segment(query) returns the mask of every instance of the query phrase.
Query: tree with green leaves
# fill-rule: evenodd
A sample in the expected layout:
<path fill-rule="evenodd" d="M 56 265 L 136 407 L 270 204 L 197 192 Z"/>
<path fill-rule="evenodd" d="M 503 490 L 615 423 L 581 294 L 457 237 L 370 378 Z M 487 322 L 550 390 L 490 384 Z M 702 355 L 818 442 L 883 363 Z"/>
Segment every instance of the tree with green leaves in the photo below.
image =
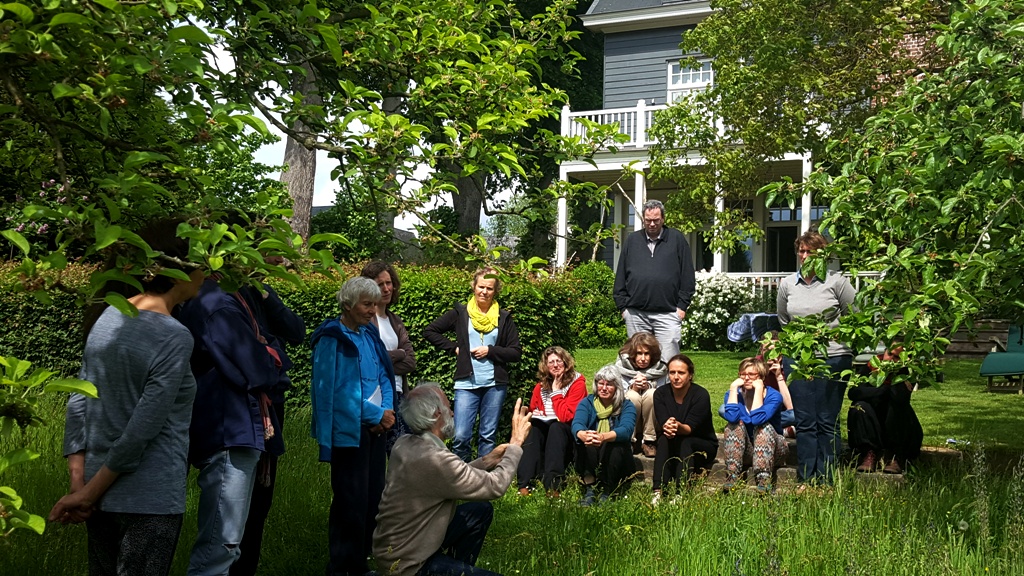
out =
<path fill-rule="evenodd" d="M 926 374 L 945 350 L 952 333 L 983 318 L 1024 319 L 1024 151 L 1022 104 L 1024 100 L 1024 0 L 954 3 L 947 22 L 935 24 L 935 42 L 948 66 L 910 80 L 869 119 L 829 142 L 826 152 L 828 161 L 813 173 L 803 189 L 833 199 L 821 227 L 835 240 L 813 265 L 824 266 L 827 258 L 840 257 L 850 270 L 881 270 L 882 277 L 861 287 L 857 300 L 858 313 L 843 318 L 839 328 L 831 333 L 812 322 L 782 345 L 783 351 L 812 348 L 828 338 L 874 347 L 875 343 L 906 348 L 893 368 L 911 367 L 913 379 Z M 790 183 L 778 183 L 767 188 L 768 195 L 792 200 L 802 189 Z"/>
<path fill-rule="evenodd" d="M 928 0 L 867 0 L 855 2 L 823 2 L 819 0 L 782 0 L 752 3 L 746 0 L 712 0 L 714 13 L 682 36 L 682 53 L 712 60 L 715 81 L 704 91 L 684 98 L 660 114 L 651 134 L 658 140 L 651 153 L 651 178 L 677 182 L 679 191 L 669 198 L 669 214 L 683 230 L 703 230 L 713 213 L 713 248 L 729 250 L 746 237 L 763 238 L 763 233 L 746 210 L 728 201 L 752 198 L 769 177 L 769 161 L 789 153 L 810 154 L 817 163 L 831 137 L 859 126 L 902 89 L 906 79 L 928 70 L 936 62 L 929 39 L 932 24 L 943 19 L 942 4 Z M 688 166 L 685 159 L 696 152 L 706 161 L 702 167 Z M 716 199 L 725 198 L 725 211 L 716 211 Z M 687 58 L 683 65 L 697 66 L 696 58 Z"/>

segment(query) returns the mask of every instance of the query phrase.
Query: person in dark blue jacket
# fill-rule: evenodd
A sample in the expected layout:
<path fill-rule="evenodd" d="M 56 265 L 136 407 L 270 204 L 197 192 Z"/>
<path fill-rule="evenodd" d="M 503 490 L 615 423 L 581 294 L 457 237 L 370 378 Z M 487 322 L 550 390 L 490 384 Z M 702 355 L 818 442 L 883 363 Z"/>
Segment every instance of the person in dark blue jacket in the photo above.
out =
<path fill-rule="evenodd" d="M 576 469 L 585 487 L 585 493 L 580 505 L 587 506 L 593 504 L 595 497 L 595 483 L 602 500 L 607 499 L 610 494 L 624 486 L 635 471 L 631 447 L 631 440 L 636 421 L 636 410 L 632 403 L 625 400 L 625 395 L 620 383 L 619 372 L 615 365 L 607 365 L 598 370 L 594 378 L 594 393 L 583 400 L 578 404 L 572 424 L 572 432 L 577 441 L 576 459 Z"/>
<path fill-rule="evenodd" d="M 778 390 L 765 385 L 765 380 L 768 373 L 767 366 L 763 360 L 751 357 L 742 360 L 739 366 L 739 377 L 733 381 L 725 395 L 723 407 L 720 413 L 728 422 L 724 434 L 724 450 L 726 458 L 727 480 L 725 487 L 728 491 L 741 473 L 745 454 L 752 454 L 752 470 L 759 490 L 770 491 L 773 468 L 785 459 L 787 448 L 782 432 L 781 415 L 783 408 L 783 397 Z"/>
<path fill-rule="evenodd" d="M 312 343 L 314 348 L 311 392 L 312 416 L 312 434 L 319 444 L 321 461 L 330 461 L 333 498 L 329 515 L 329 554 L 328 575 L 362 575 L 368 571 L 367 558 L 370 554 L 378 510 L 385 482 L 386 434 L 395 423 L 393 400 L 395 376 L 389 355 L 373 322 L 382 292 L 372 279 L 356 277 L 345 282 L 337 295 L 342 316 L 324 322 L 313 332 Z"/>
<path fill-rule="evenodd" d="M 270 430 L 265 428 L 259 400 L 279 382 L 279 366 L 265 344 L 259 341 L 251 317 L 237 297 L 221 290 L 216 274 L 204 283 L 197 297 L 181 307 L 178 318 L 192 333 L 195 343 L 191 359 L 191 367 L 197 381 L 197 391 L 190 428 L 189 462 L 199 470 L 198 535 L 190 556 L 189 575 L 228 574 L 229 568 L 238 558 L 258 462 Z"/>
<path fill-rule="evenodd" d="M 285 348 L 285 344 L 296 345 L 305 342 L 306 332 L 304 320 L 286 306 L 274 290 L 266 283 L 259 288 L 249 285 L 239 290 L 237 294 L 251 315 L 255 328 L 270 347 L 274 349 L 280 361 L 277 384 L 266 394 L 271 403 L 263 417 L 271 423 L 275 433 L 266 442 L 265 450 L 259 461 L 243 538 L 240 545 L 241 555 L 231 567 L 229 576 L 252 576 L 256 574 L 259 562 L 265 522 L 271 508 L 276 480 L 278 458 L 284 454 L 283 428 L 285 413 L 285 395 L 292 385 L 287 371 L 293 366 Z"/>

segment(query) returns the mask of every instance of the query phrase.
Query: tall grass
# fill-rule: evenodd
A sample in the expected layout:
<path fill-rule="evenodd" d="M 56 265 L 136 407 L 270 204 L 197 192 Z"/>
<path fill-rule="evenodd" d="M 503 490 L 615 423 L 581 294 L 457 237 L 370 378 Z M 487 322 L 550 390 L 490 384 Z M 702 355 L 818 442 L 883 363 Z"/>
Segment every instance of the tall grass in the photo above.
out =
<path fill-rule="evenodd" d="M 959 463 L 914 471 L 903 485 L 858 479 L 851 473 L 841 474 L 834 489 L 760 497 L 748 491 L 722 495 L 708 486 L 696 485 L 652 507 L 650 485 L 635 484 L 622 498 L 593 508 L 578 507 L 579 492 L 572 483 L 557 501 L 538 495 L 523 498 L 512 491 L 496 502 L 496 517 L 479 562 L 489 569 L 509 575 L 615 575 L 702 574 L 714 575 L 949 574 L 1024 574 L 1024 461 L 1011 470 L 990 471 L 990 455 L 975 442 L 973 451 Z M 281 462 L 279 484 L 265 539 L 261 574 L 302 576 L 322 573 L 327 557 L 327 518 L 330 495 L 328 467 L 317 462 L 315 445 L 308 437 L 309 412 L 290 411 L 285 432 L 289 450 Z M 31 511 L 44 514 L 67 489 L 67 474 L 61 451 L 63 408 L 59 400 L 47 398 L 43 406 L 50 424 L 4 440 L 0 450 L 27 443 L 43 454 L 38 460 L 6 470 L 0 484 L 16 487 Z M 86 573 L 85 528 L 50 524 L 42 537 L 22 532 L 0 540 L 0 573 L 15 575 L 74 575 Z M 740 354 L 696 355 L 699 379 L 715 393 L 715 382 L 734 373 Z M 192 476 L 189 487 L 188 508 L 173 571 L 183 575 L 195 529 L 197 490 Z M 588 374 L 614 356 L 614 351 L 584 351 L 576 356 Z M 1004 403 L 1017 397 L 998 396 Z"/>

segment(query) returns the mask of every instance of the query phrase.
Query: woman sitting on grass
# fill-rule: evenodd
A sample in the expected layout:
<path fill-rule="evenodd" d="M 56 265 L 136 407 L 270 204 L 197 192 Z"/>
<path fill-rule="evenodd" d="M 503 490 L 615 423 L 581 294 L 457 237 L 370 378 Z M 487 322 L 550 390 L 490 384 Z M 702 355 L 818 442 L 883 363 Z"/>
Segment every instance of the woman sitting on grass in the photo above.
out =
<path fill-rule="evenodd" d="M 579 404 L 572 425 L 572 432 L 577 441 L 576 452 L 576 469 L 585 487 L 585 495 L 580 505 L 587 506 L 593 504 L 595 497 L 595 484 L 602 500 L 627 483 L 635 468 L 630 446 L 636 418 L 636 411 L 632 403 L 625 401 L 623 391 L 618 381 L 618 372 L 614 365 L 605 365 L 594 376 L 594 393 Z"/>
<path fill-rule="evenodd" d="M 774 467 L 786 457 L 787 449 L 782 433 L 781 418 L 783 398 L 779 391 L 766 385 L 768 370 L 764 362 L 756 358 L 746 358 L 739 364 L 739 377 L 732 382 L 725 396 L 722 414 L 728 423 L 724 433 L 724 450 L 726 459 L 727 475 L 726 490 L 731 488 L 742 470 L 744 456 L 752 453 L 752 468 L 758 490 L 767 491 L 771 490 L 771 478 Z"/>
<path fill-rule="evenodd" d="M 539 381 L 533 391 L 530 407 L 532 414 L 530 431 L 523 448 L 523 455 L 518 467 L 517 478 L 520 494 L 527 495 L 533 482 L 541 475 L 544 487 L 550 496 L 557 497 L 568 465 L 573 459 L 573 444 L 571 428 L 577 406 L 588 393 L 584 376 L 576 371 L 573 357 L 561 347 L 553 346 L 545 350 L 539 363 L 537 377 Z"/>
<path fill-rule="evenodd" d="M 653 474 L 654 505 L 660 500 L 663 479 L 670 480 L 674 479 L 678 488 L 680 480 L 687 479 L 693 473 L 704 473 L 710 470 L 718 451 L 718 441 L 712 422 L 712 414 L 709 394 L 706 389 L 694 383 L 694 364 L 690 358 L 682 354 L 677 354 L 670 359 L 668 365 L 669 386 L 663 386 L 655 391 L 653 399 L 657 436 L 655 466 Z"/>
<path fill-rule="evenodd" d="M 637 414 L 636 427 L 633 435 L 636 443 L 642 442 L 642 451 L 647 458 L 654 458 L 656 434 L 654 423 L 653 400 L 654 390 L 665 383 L 667 368 L 661 357 L 660 345 L 654 335 L 646 332 L 638 332 L 628 339 L 619 352 L 619 358 L 616 364 L 626 398 L 633 404 Z M 639 449 L 633 453 L 640 453 Z"/>

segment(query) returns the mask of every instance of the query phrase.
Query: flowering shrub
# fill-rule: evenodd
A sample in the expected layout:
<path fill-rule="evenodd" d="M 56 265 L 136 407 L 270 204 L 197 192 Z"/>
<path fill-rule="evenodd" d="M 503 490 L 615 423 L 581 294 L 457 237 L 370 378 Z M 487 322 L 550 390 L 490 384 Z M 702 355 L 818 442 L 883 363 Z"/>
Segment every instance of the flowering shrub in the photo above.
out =
<path fill-rule="evenodd" d="M 741 314 L 750 310 L 751 296 L 748 286 L 742 280 L 728 277 L 724 274 L 698 274 L 696 290 L 681 329 L 680 349 L 708 351 L 735 348 L 737 345 L 729 341 L 726 334 L 727 326 L 738 319 Z"/>

